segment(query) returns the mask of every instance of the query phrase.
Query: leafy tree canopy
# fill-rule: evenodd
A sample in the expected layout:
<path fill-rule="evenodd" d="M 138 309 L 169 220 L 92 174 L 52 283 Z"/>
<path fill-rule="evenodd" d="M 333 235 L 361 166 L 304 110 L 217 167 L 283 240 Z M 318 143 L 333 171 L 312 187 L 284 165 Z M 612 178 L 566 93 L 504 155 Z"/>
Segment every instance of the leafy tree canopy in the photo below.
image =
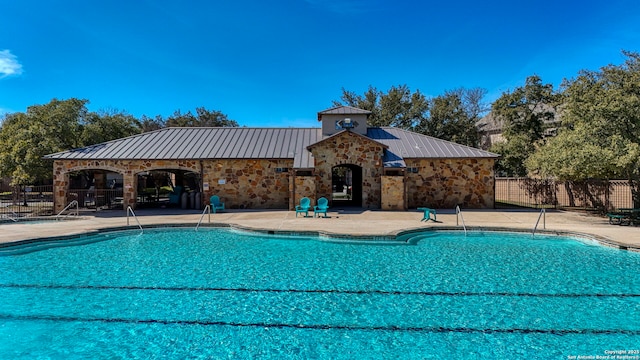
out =
<path fill-rule="evenodd" d="M 504 122 L 504 135 L 508 140 L 510 136 L 517 135 L 526 135 L 532 142 L 542 139 L 546 120 L 553 120 L 556 113 L 554 108 L 559 104 L 560 97 L 554 90 L 552 84 L 543 84 L 541 79 L 538 75 L 534 75 L 527 78 L 523 87 L 519 87 L 511 92 L 507 91 L 492 104 L 492 113 Z"/>
<path fill-rule="evenodd" d="M 461 88 L 447 91 L 442 95 L 429 100 L 430 108 L 428 117 L 422 120 L 413 130 L 413 131 L 438 138 L 473 147 L 477 146 L 479 141 L 479 135 L 475 124 L 479 120 L 482 113 L 486 110 L 482 100 L 486 93 L 486 90 L 479 88 L 469 89 Z"/>
<path fill-rule="evenodd" d="M 3 146 L 0 150 L 0 177 L 11 177 L 13 185 L 25 184 L 52 178 L 52 162 L 42 158 L 48 154 L 91 145 L 129 136 L 142 132 L 155 130 L 169 126 L 206 126 L 210 127 L 227 126 L 238 126 L 237 122 L 230 119 L 220 111 L 211 111 L 202 107 L 196 108 L 196 116 L 189 112 L 183 115 L 179 110 L 165 120 L 159 115 L 153 119 L 143 116 L 140 121 L 125 112 L 111 109 L 97 112 L 89 112 L 87 108 L 88 100 L 71 98 L 67 100 L 52 99 L 48 104 L 30 106 L 25 113 L 8 114 L 4 116 L 4 121 L 0 123 L 0 142 Z"/>
<path fill-rule="evenodd" d="M 475 147 L 479 141 L 475 125 L 481 113 L 485 111 L 482 100 L 487 91 L 483 89 L 459 89 L 448 91 L 443 95 L 432 99 L 427 99 L 419 90 L 412 92 L 407 85 L 392 86 L 386 93 L 371 86 L 362 96 L 343 88 L 341 99 L 333 102 L 334 106 L 346 105 L 367 110 L 372 112 L 368 122 L 369 126 L 392 126 Z"/>
<path fill-rule="evenodd" d="M 26 113 L 7 114 L 0 130 L 0 141 L 3 145 L 0 149 L 0 177 L 11 177 L 13 185 L 26 184 L 41 179 L 51 178 L 52 161 L 43 160 L 43 155 L 81 146 L 79 133 L 83 122 L 87 115 L 86 100 L 77 99 L 61 100 L 53 99 L 50 103 L 43 105 L 35 105 L 28 108 Z"/>
<path fill-rule="evenodd" d="M 524 86 L 506 92 L 492 104 L 492 113 L 503 126 L 503 136 L 507 142 L 494 144 L 490 150 L 503 156 L 497 162 L 496 166 L 498 172 L 508 176 L 527 176 L 527 170 L 524 163 L 535 150 L 534 144 L 542 140 L 546 126 L 546 121 L 553 120 L 556 114 L 556 110 L 561 98 L 559 94 L 555 92 L 551 84 L 543 84 L 539 76 L 535 75 L 527 78 Z"/>
<path fill-rule="evenodd" d="M 238 123 L 234 120 L 228 119 L 227 115 L 217 110 L 212 111 L 208 110 L 203 107 L 197 107 L 195 116 L 190 111 L 183 115 L 179 110 L 176 111 L 164 121 L 164 125 L 168 127 L 237 127 Z"/>
<path fill-rule="evenodd" d="M 532 156 L 526 164 L 529 170 L 542 176 L 570 180 L 581 180 L 589 178 L 625 178 L 631 182 L 636 205 L 640 204 L 640 53 L 622 51 L 627 60 L 621 65 L 608 65 L 597 71 L 582 71 L 576 78 L 565 81 L 562 86 L 565 103 L 563 114 L 563 127 L 557 137 L 551 139 Z"/>
<path fill-rule="evenodd" d="M 90 145 L 132 135 L 139 132 L 137 120 L 131 116 L 124 113 L 115 111 L 98 113 L 90 112 L 86 109 L 87 100 L 71 98 L 67 100 L 54 99 L 47 104 L 30 106 L 25 113 L 17 113 L 6 115 L 0 131 L 0 142 L 3 146 L 0 150 L 0 177 L 11 177 L 13 185 L 27 184 L 40 180 L 50 179 L 52 175 L 52 162 L 42 158 L 47 154 Z"/>
<path fill-rule="evenodd" d="M 140 125 L 137 119 L 127 113 L 115 110 L 105 110 L 98 112 L 93 112 L 86 115 L 84 123 L 81 126 L 81 138 L 82 146 L 86 146 L 100 143 L 133 135 L 140 132 Z"/>
<path fill-rule="evenodd" d="M 341 99 L 333 102 L 333 106 L 341 106 L 345 105 L 371 111 L 372 113 L 369 118 L 368 122 L 370 126 L 393 126 L 408 130 L 412 129 L 425 118 L 429 107 L 428 100 L 419 90 L 412 92 L 407 85 L 401 85 L 397 86 L 393 86 L 385 93 L 371 86 L 368 89 L 362 96 L 343 88 Z"/>

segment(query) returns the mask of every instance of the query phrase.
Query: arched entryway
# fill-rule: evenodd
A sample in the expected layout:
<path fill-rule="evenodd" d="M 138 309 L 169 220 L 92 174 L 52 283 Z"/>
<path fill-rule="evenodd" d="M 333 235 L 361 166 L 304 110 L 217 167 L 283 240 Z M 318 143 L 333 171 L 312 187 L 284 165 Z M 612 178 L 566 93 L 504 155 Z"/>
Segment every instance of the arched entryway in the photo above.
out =
<path fill-rule="evenodd" d="M 105 209 L 122 208 L 123 190 L 122 186 L 123 182 L 123 175 L 111 169 L 90 168 L 90 169 L 71 171 L 63 175 L 66 183 L 64 206 L 69 205 L 73 200 L 77 201 L 80 208 L 97 209 Z"/>
<path fill-rule="evenodd" d="M 343 164 L 332 167 L 332 206 L 349 206 L 362 207 L 362 179 L 363 181 L 362 167 L 351 164 Z"/>
<path fill-rule="evenodd" d="M 137 173 L 136 184 L 136 207 L 162 208 L 169 207 L 187 209 L 202 209 L 201 173 L 180 169 L 163 168 L 148 170 Z"/>

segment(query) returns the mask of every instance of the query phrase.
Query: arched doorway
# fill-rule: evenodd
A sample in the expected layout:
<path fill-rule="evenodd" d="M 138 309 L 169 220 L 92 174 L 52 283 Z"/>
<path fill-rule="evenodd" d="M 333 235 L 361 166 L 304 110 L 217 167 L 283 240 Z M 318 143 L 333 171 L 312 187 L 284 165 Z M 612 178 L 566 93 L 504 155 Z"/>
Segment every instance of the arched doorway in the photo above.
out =
<path fill-rule="evenodd" d="M 123 191 L 122 184 L 123 175 L 120 173 L 108 168 L 104 169 L 98 168 L 89 168 L 78 170 L 70 171 L 65 174 L 66 181 L 66 194 L 63 203 L 68 204 L 72 201 L 77 201 L 80 208 L 95 209 L 107 209 L 122 208 L 122 203 Z"/>
<path fill-rule="evenodd" d="M 187 209 L 199 209 L 202 207 L 201 188 L 201 175 L 197 172 L 180 169 L 163 168 L 148 170 L 137 173 L 136 203 L 137 207 L 163 208 L 168 207 Z"/>
<path fill-rule="evenodd" d="M 351 164 L 343 164 L 332 167 L 332 206 L 351 206 L 362 207 L 362 167 Z"/>

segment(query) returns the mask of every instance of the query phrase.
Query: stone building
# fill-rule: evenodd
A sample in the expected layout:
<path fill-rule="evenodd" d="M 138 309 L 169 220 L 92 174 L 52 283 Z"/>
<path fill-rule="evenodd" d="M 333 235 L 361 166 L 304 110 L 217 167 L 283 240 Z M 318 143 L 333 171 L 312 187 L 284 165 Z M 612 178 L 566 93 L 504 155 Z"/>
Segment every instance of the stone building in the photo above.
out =
<path fill-rule="evenodd" d="M 138 185 L 149 172 L 161 170 L 173 174 L 174 185 L 183 185 L 187 178 L 193 179 L 189 190 L 202 209 L 211 195 L 218 195 L 228 208 L 293 209 L 302 197 L 310 197 L 313 205 L 319 197 L 326 197 L 333 208 L 347 206 L 369 209 L 400 210 L 425 206 L 435 208 L 453 208 L 457 205 L 468 208 L 492 208 L 494 204 L 494 165 L 496 154 L 392 127 L 367 127 L 370 111 L 343 106 L 318 112 L 321 128 L 167 128 L 91 146 L 48 155 L 54 162 L 54 199 L 56 212 L 73 200 L 70 175 L 79 171 L 90 171 L 95 174 L 92 186 L 98 189 L 106 187 L 109 181 L 121 182 L 123 207 L 136 207 L 142 200 Z"/>

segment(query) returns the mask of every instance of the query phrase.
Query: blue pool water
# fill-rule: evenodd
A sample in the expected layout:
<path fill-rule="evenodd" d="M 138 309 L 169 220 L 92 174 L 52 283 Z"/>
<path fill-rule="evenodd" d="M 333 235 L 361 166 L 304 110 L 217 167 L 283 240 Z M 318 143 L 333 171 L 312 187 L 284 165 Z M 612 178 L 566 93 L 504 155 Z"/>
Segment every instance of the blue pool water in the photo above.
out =
<path fill-rule="evenodd" d="M 571 356 L 605 355 L 605 351 L 640 349 L 640 255 L 573 239 L 501 233 L 426 232 L 417 237 L 414 245 L 379 245 L 325 242 L 317 238 L 261 236 L 224 229 L 167 229 L 103 234 L 83 239 L 81 245 L 62 247 L 45 246 L 37 251 L 31 246 L 0 255 L 0 358 L 284 358 L 567 358 Z"/>

